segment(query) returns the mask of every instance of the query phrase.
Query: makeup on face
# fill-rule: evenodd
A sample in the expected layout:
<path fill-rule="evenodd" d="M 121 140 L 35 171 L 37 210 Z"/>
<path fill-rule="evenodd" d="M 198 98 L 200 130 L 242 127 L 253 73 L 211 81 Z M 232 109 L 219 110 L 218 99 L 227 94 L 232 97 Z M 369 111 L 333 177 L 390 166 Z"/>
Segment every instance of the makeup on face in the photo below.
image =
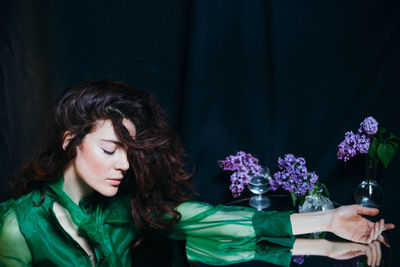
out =
<path fill-rule="evenodd" d="M 82 142 L 77 148 L 77 152 L 76 157 L 72 160 L 71 169 L 64 172 L 65 186 L 78 187 L 76 188 L 69 188 L 78 192 L 85 192 L 96 191 L 102 195 L 110 197 L 115 195 L 118 191 L 118 187 L 121 183 L 124 175 L 129 168 L 129 162 L 127 156 L 127 149 L 118 138 L 116 134 L 111 120 L 100 120 L 91 132 L 87 134 Z M 123 124 L 128 130 L 132 137 L 135 137 L 136 129 L 132 122 L 123 118 Z M 74 180 L 79 182 L 74 183 L 67 182 Z"/>

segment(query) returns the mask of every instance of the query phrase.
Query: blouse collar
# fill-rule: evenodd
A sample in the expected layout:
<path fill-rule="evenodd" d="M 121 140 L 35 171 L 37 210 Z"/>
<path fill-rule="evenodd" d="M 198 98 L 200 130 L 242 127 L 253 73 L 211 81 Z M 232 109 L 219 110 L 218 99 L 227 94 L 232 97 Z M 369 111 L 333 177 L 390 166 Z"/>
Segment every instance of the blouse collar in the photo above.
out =
<path fill-rule="evenodd" d="M 105 221 L 105 211 L 107 207 L 108 201 L 105 197 L 97 198 L 96 195 L 83 198 L 79 203 L 79 207 L 63 190 L 63 186 L 64 180 L 62 176 L 59 176 L 53 183 L 49 183 L 45 193 L 58 202 L 67 210 L 71 217 L 73 222 L 77 225 L 78 231 L 88 236 L 91 241 L 98 243 L 107 261 L 110 266 L 122 266 L 121 260 L 116 251 L 116 248 L 111 238 L 110 234 L 106 230 L 104 225 Z"/>

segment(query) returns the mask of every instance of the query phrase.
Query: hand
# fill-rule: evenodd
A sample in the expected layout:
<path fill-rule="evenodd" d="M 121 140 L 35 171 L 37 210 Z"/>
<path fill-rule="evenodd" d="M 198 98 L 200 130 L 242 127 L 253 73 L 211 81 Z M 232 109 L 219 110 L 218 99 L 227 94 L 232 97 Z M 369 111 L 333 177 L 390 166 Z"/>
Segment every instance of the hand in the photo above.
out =
<path fill-rule="evenodd" d="M 388 246 L 389 246 L 385 239 L 381 234 L 383 231 L 392 229 L 396 226 L 393 224 L 385 224 L 383 218 L 378 222 L 374 223 L 363 217 L 361 215 L 375 216 L 379 213 L 379 209 L 363 207 L 358 205 L 351 205 L 349 206 L 342 206 L 334 210 L 330 220 L 328 228 L 332 232 L 338 236 L 351 241 L 362 243 L 370 243 L 374 240 L 378 240 Z"/>
<path fill-rule="evenodd" d="M 363 244 L 351 242 L 329 242 L 329 247 L 327 255 L 328 257 L 341 260 L 350 259 L 362 255 L 367 255 L 367 264 L 371 266 L 379 266 L 380 264 L 382 254 L 380 244 L 378 241 L 374 241 L 369 244 Z"/>

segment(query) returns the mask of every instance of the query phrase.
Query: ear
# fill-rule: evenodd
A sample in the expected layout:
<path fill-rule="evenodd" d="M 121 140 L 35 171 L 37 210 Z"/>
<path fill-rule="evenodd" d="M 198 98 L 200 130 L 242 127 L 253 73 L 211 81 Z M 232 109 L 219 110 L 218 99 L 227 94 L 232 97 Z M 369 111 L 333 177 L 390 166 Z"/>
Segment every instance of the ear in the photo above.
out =
<path fill-rule="evenodd" d="M 64 134 L 63 138 L 62 147 L 64 151 L 70 142 L 75 136 L 75 134 L 72 134 L 71 131 L 66 131 Z"/>

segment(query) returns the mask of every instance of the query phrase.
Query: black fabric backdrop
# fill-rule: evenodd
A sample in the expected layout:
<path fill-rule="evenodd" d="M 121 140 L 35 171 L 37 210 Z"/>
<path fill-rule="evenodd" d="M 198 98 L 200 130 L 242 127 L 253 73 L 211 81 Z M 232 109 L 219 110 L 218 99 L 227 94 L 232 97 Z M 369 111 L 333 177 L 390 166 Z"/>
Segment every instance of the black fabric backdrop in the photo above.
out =
<path fill-rule="evenodd" d="M 385 127 L 400 136 L 399 112 L 400 80 L 400 1 L 250 1 L 240 0 L 198 1 L 44 1 L 2 0 L 0 4 L 0 119 L 2 124 L 0 137 L 1 157 L 1 201 L 12 196 L 6 187 L 7 182 L 23 161 L 29 158 L 37 142 L 40 130 L 53 99 L 61 90 L 82 80 L 103 79 L 123 81 L 154 94 L 169 115 L 171 122 L 181 134 L 189 156 L 188 163 L 196 167 L 195 186 L 200 195 L 195 198 L 215 204 L 232 201 L 229 190 L 229 174 L 221 172 L 216 161 L 240 150 L 250 152 L 273 171 L 277 169 L 277 157 L 289 152 L 306 158 L 308 166 L 319 174 L 321 181 L 327 184 L 333 200 L 345 204 L 353 203 L 352 194 L 355 187 L 361 181 L 364 170 L 364 159 L 360 156 L 345 164 L 336 158 L 337 147 L 347 130 L 357 130 L 359 121 L 371 114 Z M 384 190 L 383 216 L 399 226 L 398 205 L 400 158 L 398 154 L 387 171 L 379 170 L 378 179 Z M 393 251 L 399 250 L 399 234 L 397 229 L 389 235 Z M 399 260 L 393 259 L 393 266 L 399 265 Z"/>

